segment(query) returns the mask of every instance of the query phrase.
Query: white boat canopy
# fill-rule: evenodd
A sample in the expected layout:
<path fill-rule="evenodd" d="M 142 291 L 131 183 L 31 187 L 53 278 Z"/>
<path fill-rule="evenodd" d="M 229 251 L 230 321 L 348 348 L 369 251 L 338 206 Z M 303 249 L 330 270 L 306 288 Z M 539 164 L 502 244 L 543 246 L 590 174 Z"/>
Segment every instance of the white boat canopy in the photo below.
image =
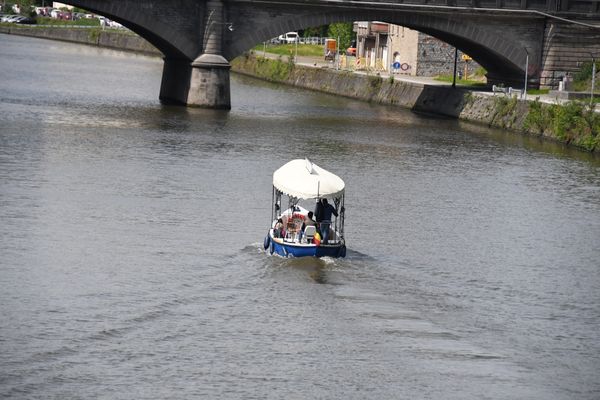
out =
<path fill-rule="evenodd" d="M 273 173 L 273 184 L 276 189 L 289 196 L 301 199 L 313 199 L 319 197 L 338 197 L 342 195 L 344 191 L 345 185 L 344 181 L 334 174 L 318 166 L 307 159 L 296 159 L 287 163 Z"/>

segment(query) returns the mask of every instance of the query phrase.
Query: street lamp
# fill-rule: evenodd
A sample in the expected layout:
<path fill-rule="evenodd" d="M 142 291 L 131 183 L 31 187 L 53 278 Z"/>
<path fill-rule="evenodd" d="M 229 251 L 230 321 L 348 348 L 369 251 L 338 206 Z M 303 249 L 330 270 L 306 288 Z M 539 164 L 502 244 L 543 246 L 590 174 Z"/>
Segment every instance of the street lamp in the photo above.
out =
<path fill-rule="evenodd" d="M 456 86 L 456 82 L 457 66 L 458 54 L 458 50 L 455 46 L 454 62 L 453 77 L 452 88 L 455 88 Z"/>
<path fill-rule="evenodd" d="M 526 48 L 524 48 L 524 49 L 526 53 L 525 75 L 524 87 L 523 94 L 523 99 L 526 100 L 527 96 L 528 70 L 529 54 Z"/>
<path fill-rule="evenodd" d="M 213 15 L 215 11 L 216 10 L 211 10 L 207 19 L 206 27 L 205 28 L 204 42 L 204 47 L 206 47 L 207 39 L 208 35 L 211 30 L 213 25 L 225 25 L 230 32 L 234 32 L 234 27 L 232 22 L 221 22 L 214 20 L 213 19 Z"/>
<path fill-rule="evenodd" d="M 590 103 L 590 107 L 593 107 L 594 93 L 595 89 L 595 85 L 596 65 L 596 55 L 592 53 L 590 53 L 590 54 L 592 58 L 592 80 L 591 84 Z"/>

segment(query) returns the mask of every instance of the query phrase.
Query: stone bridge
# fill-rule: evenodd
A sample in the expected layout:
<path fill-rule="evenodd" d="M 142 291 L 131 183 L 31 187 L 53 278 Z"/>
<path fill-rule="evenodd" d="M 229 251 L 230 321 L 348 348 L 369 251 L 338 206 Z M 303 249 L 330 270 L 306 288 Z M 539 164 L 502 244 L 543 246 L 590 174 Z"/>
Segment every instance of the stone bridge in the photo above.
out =
<path fill-rule="evenodd" d="M 567 72 L 576 70 L 582 62 L 600 57 L 600 0 L 304 0 L 300 1 L 288 0 L 72 0 L 68 3 L 103 15 L 124 25 L 149 41 L 165 55 L 160 99 L 165 102 L 213 108 L 230 108 L 229 79 L 229 61 L 258 44 L 286 32 L 338 22 L 365 21 L 381 21 L 399 25 L 423 32 L 440 39 L 468 54 L 487 70 L 488 82 L 522 87 L 527 64 L 528 85 L 532 87 L 556 85 L 559 78 Z"/>

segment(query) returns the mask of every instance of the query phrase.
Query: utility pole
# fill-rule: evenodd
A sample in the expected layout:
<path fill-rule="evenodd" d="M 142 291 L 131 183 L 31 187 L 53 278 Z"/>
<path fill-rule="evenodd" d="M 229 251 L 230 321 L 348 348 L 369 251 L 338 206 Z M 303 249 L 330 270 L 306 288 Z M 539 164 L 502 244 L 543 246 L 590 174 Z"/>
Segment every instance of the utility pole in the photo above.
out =
<path fill-rule="evenodd" d="M 455 47 L 454 63 L 453 78 L 452 88 L 454 88 L 456 87 L 456 83 L 457 65 L 458 53 L 458 49 Z"/>
<path fill-rule="evenodd" d="M 593 111 L 594 92 L 595 90 L 595 84 L 596 66 L 595 57 L 593 54 L 592 59 L 592 81 L 591 85 L 590 104 L 590 108 L 591 106 Z"/>
<path fill-rule="evenodd" d="M 336 55 L 336 70 L 339 70 L 340 57 L 339 55 L 340 45 L 339 40 L 340 42 L 340 38 L 338 35 L 337 39 L 337 43 L 336 44 L 337 48 Z"/>
<path fill-rule="evenodd" d="M 523 93 L 523 99 L 526 100 L 527 96 L 528 70 L 528 66 L 529 56 L 528 52 L 526 48 L 524 48 L 524 49 L 526 53 L 526 57 L 525 74 L 525 79 Z"/>

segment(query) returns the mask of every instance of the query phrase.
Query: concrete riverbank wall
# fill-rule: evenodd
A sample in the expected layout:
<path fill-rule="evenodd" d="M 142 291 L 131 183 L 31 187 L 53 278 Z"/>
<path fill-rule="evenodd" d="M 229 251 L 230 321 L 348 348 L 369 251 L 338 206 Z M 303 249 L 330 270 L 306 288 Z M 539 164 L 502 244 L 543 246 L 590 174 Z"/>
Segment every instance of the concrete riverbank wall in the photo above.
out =
<path fill-rule="evenodd" d="M 465 88 L 453 88 L 448 85 L 434 85 L 403 81 L 374 75 L 367 75 L 327 68 L 316 68 L 308 66 L 296 65 L 285 58 L 276 60 L 247 54 L 232 61 L 232 71 L 271 81 L 386 105 L 400 106 L 416 111 L 442 115 L 513 131 L 518 133 L 542 137 L 547 139 L 564 143 L 590 151 L 600 151 L 600 114 L 594 111 L 583 103 L 569 103 L 563 106 L 556 103 L 543 103 L 533 96 L 527 101 L 503 94 L 494 95 Z"/>
<path fill-rule="evenodd" d="M 89 28 L 70 28 L 46 26 L 26 26 L 4 25 L 0 27 L 0 33 L 11 34 L 56 40 L 97 46 L 161 56 L 162 54 L 153 46 L 148 42 L 139 36 L 128 31 L 121 31 L 113 29 Z"/>
<path fill-rule="evenodd" d="M 364 75 L 346 71 L 297 65 L 286 59 L 269 59 L 247 54 L 232 60 L 232 71 L 270 81 L 381 104 L 404 107 L 417 111 L 447 116 L 509 130 L 523 134 L 539 136 L 594 152 L 600 152 L 600 114 L 586 109 L 584 103 L 571 103 L 564 105 L 542 103 L 536 100 L 524 101 L 501 94 L 492 95 L 463 88 L 452 88 L 446 85 L 430 85 L 381 77 L 377 75 Z M 113 30 L 40 27 L 5 26 L 0 26 L 0 33 L 23 35 L 85 44 L 162 56 L 159 51 L 142 38 L 132 33 Z"/>

